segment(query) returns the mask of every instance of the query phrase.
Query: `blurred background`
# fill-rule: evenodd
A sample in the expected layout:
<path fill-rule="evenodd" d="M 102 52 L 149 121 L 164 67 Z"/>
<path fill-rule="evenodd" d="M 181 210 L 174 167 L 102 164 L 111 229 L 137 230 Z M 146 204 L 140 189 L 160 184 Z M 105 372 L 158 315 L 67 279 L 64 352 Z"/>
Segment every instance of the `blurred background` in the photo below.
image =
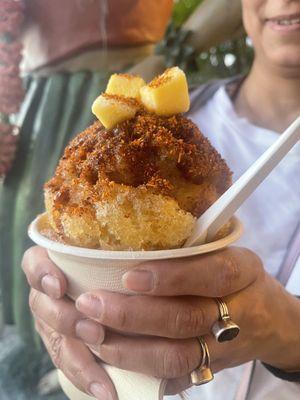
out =
<path fill-rule="evenodd" d="M 175 0 L 171 24 L 168 29 L 167 34 L 172 37 L 174 45 L 170 51 L 170 63 L 175 62 L 171 55 L 179 55 L 178 60 L 179 64 L 187 71 L 190 85 L 197 86 L 203 83 L 216 79 L 224 78 L 247 73 L 253 59 L 253 51 L 250 40 L 245 34 L 238 21 L 236 32 L 230 32 L 231 38 L 223 41 L 218 35 L 217 26 L 215 32 L 209 32 L 210 36 L 210 41 L 216 41 L 218 44 L 209 48 L 204 51 L 193 51 L 193 48 L 186 48 L 183 51 L 181 44 L 185 34 L 176 35 L 176 29 L 184 25 L 204 0 Z M 222 24 L 226 25 L 226 13 L 224 8 L 210 2 L 211 7 L 206 11 L 210 14 L 220 13 L 218 21 L 222 21 Z M 228 7 L 234 8 L 234 2 L 227 2 Z M 226 37 L 226 32 L 221 33 Z M 187 58 L 191 62 L 186 62 Z M 202 35 L 200 30 L 199 35 Z M 163 39 L 162 44 L 165 44 Z M 214 34 L 216 35 L 214 40 Z"/>
<path fill-rule="evenodd" d="M 90 72 L 83 72 L 75 66 L 84 65 L 94 53 L 82 51 L 86 58 L 70 57 L 65 50 L 65 57 L 57 62 L 43 59 L 43 66 L 33 66 L 37 59 L 42 59 L 39 48 L 33 46 L 38 35 L 45 36 L 45 31 L 30 29 L 31 13 L 36 10 L 35 18 L 41 17 L 41 2 L 30 0 L 26 1 L 0 0 L 0 80 L 0 176 L 0 285 L 0 399 L 27 400 L 47 399 L 58 400 L 66 398 L 58 389 L 55 375 L 46 375 L 53 367 L 38 338 L 35 334 L 28 306 L 28 288 L 20 267 L 23 251 L 31 245 L 26 235 L 26 228 L 31 220 L 43 208 L 42 185 L 51 175 L 64 147 L 72 136 L 88 125 L 91 120 L 90 108 L 91 100 L 105 87 L 108 77 L 114 69 L 93 64 Z M 177 65 L 186 71 L 191 89 L 209 81 L 247 73 L 253 57 L 251 42 L 243 32 L 239 0 L 175 0 L 170 15 L 166 12 L 168 23 L 163 22 L 163 34 L 158 34 L 151 41 L 151 52 L 147 51 L 143 57 L 137 57 L 119 70 L 139 72 L 148 78 L 170 66 Z M 128 53 L 124 53 L 125 43 L 110 52 L 110 44 L 107 40 L 107 28 L 113 32 L 114 26 L 108 24 L 112 4 L 117 1 L 98 0 L 100 4 L 101 13 L 100 29 L 103 41 L 98 46 L 104 55 L 111 54 L 115 64 L 118 57 L 122 59 L 131 52 L 133 43 L 129 43 Z M 61 3 L 56 12 L 68 15 L 67 4 L 76 4 L 81 12 L 93 2 L 89 0 L 71 0 Z M 21 47 L 25 36 L 25 51 L 35 50 L 35 56 L 31 56 L 31 66 L 25 65 L 18 81 L 19 69 L 18 65 L 22 58 Z M 17 131 L 15 124 L 21 126 L 15 157 L 8 162 L 5 158 L 6 140 L 14 144 Z M 72 102 L 68 96 L 79 97 L 83 89 L 86 97 L 79 103 Z M 86 108 L 85 114 L 78 117 L 84 103 Z M 58 98 L 63 102 L 63 106 L 54 104 Z M 132 21 L 138 21 L 139 15 L 135 15 Z M 22 24 L 28 27 L 24 35 Z M 91 48 L 97 52 L 95 42 Z M 62 109 L 65 119 L 59 116 Z M 143 3 L 133 0 L 128 3 Z M 53 114 L 50 120 L 48 109 Z M 151 1 L 157 5 L 161 1 Z M 7 102 L 9 96 L 12 104 Z M 121 55 L 114 55 L 119 51 Z"/>

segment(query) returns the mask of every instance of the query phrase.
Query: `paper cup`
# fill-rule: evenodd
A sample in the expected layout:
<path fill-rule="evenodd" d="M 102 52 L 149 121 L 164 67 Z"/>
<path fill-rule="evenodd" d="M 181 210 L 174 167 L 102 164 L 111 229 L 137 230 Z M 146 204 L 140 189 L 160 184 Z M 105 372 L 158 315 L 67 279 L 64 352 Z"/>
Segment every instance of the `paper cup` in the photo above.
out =
<path fill-rule="evenodd" d="M 64 273 L 68 281 L 68 295 L 74 300 L 81 294 L 88 291 L 99 289 L 103 289 L 111 291 L 130 294 L 128 290 L 124 289 L 122 283 L 122 276 L 129 270 L 146 261 L 179 258 L 189 257 L 210 252 L 227 247 L 239 239 L 243 231 L 241 222 L 234 216 L 231 221 L 231 228 L 229 234 L 225 237 L 209 243 L 192 247 L 167 250 L 145 251 L 113 251 L 89 249 L 66 245 L 49 239 L 40 233 L 47 223 L 47 218 L 44 214 L 37 217 L 31 224 L 28 232 L 31 239 L 37 244 L 47 249 L 50 258 Z M 161 380 L 140 374 L 121 370 L 111 366 L 103 365 L 115 385 L 120 400 L 157 400 L 162 398 L 166 383 Z M 86 400 L 94 398 L 81 392 L 59 371 L 59 377 L 62 388 L 68 397 L 72 400 Z"/>

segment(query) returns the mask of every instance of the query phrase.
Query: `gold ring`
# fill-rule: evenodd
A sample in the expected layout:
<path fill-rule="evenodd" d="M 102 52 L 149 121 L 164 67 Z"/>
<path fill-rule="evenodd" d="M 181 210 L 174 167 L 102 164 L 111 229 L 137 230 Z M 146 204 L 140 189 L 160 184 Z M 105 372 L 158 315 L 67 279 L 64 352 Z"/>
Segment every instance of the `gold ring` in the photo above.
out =
<path fill-rule="evenodd" d="M 201 357 L 201 362 L 197 368 L 193 371 L 191 372 L 190 377 L 191 384 L 198 386 L 209 382 L 214 379 L 213 373 L 212 372 L 210 368 L 210 356 L 208 347 L 205 341 L 202 337 L 197 337 L 196 339 L 198 340 L 201 348 L 202 358 Z"/>
<path fill-rule="evenodd" d="M 237 324 L 232 321 L 230 317 L 228 308 L 226 303 L 220 298 L 216 298 L 214 299 L 218 306 L 219 312 L 219 318 L 212 327 L 212 332 L 217 342 L 221 343 L 222 342 L 233 340 L 239 334 L 240 328 Z"/>

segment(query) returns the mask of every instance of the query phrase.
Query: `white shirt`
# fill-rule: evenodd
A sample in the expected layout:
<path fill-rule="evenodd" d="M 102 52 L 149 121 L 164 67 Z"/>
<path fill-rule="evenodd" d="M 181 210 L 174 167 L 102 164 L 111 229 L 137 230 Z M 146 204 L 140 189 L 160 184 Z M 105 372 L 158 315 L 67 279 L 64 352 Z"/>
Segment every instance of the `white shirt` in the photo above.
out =
<path fill-rule="evenodd" d="M 245 233 L 237 244 L 251 249 L 257 253 L 261 258 L 267 271 L 275 276 L 279 269 L 286 252 L 287 246 L 300 220 L 300 144 L 297 144 L 243 205 L 237 213 L 244 225 Z M 203 107 L 190 116 L 204 134 L 227 162 L 232 171 L 235 181 L 278 137 L 279 133 L 255 126 L 246 119 L 238 116 L 224 87 L 221 87 Z M 233 400 L 235 395 L 243 366 L 225 370 L 215 375 L 214 381 L 198 388 L 194 387 L 188 391 L 190 400 Z M 288 285 L 288 289 L 293 293 L 300 295 L 300 259 Z M 179 396 L 171 396 L 167 399 L 179 399 Z"/>

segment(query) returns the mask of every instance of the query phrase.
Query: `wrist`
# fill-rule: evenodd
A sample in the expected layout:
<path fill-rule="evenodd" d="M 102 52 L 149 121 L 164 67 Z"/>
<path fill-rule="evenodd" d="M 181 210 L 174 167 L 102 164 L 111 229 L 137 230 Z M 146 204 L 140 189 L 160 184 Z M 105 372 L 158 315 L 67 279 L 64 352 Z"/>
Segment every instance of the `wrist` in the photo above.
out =
<path fill-rule="evenodd" d="M 300 371 L 300 354 L 299 350 L 300 342 L 300 300 L 285 290 L 286 289 L 276 281 L 277 291 L 273 293 L 271 298 L 273 311 L 272 314 L 273 321 L 271 333 L 267 339 L 265 348 L 268 349 L 266 354 L 263 354 L 260 358 L 261 361 L 274 367 L 286 372 L 291 372 Z M 276 299 L 276 303 L 273 301 Z"/>

